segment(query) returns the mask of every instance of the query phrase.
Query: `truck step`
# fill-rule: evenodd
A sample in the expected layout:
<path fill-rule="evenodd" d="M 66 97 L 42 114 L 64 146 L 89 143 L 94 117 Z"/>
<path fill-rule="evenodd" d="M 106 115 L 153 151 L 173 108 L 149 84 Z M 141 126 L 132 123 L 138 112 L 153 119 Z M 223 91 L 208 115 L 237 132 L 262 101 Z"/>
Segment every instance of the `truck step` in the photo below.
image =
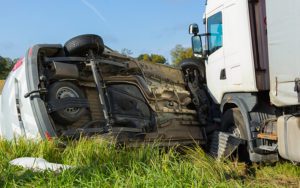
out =
<path fill-rule="evenodd" d="M 262 145 L 258 147 L 259 149 L 268 151 L 272 152 L 277 151 L 278 145 L 277 144 L 275 145 L 270 146 L 266 145 Z"/>
<path fill-rule="evenodd" d="M 238 147 L 241 143 L 245 143 L 243 142 L 245 141 L 229 133 L 215 131 L 217 132 L 213 133 L 211 142 L 209 150 L 210 155 L 218 159 L 222 158 L 226 158 L 230 156 Z"/>

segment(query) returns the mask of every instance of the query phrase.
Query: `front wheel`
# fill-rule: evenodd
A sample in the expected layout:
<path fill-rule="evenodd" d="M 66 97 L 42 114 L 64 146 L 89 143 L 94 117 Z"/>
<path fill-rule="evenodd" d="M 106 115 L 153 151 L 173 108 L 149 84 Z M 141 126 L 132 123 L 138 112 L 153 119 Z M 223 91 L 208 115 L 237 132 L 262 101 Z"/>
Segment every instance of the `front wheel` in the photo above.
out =
<path fill-rule="evenodd" d="M 188 72 L 193 73 L 196 71 L 197 71 L 198 79 L 200 83 L 204 83 L 206 82 L 206 78 L 205 65 L 203 61 L 196 59 L 192 58 L 188 58 L 181 61 L 178 66 L 181 68 L 184 74 L 187 74 Z"/>
<path fill-rule="evenodd" d="M 232 134 L 237 137 L 242 139 L 247 140 L 247 134 L 244 120 L 242 114 L 238 108 L 231 108 L 233 109 L 228 109 L 223 115 L 222 117 L 221 130 L 228 133 Z M 237 157 L 240 161 L 246 162 L 250 162 L 249 154 L 248 149 L 246 144 L 241 144 L 238 148 L 232 155 L 233 159 Z"/>

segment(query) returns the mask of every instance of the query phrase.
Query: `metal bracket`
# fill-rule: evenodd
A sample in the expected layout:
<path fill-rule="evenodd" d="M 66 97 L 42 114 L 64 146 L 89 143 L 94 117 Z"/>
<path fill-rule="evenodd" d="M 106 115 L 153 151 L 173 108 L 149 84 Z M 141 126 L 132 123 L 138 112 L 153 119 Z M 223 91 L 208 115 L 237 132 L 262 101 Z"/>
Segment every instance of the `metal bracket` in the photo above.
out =
<path fill-rule="evenodd" d="M 25 98 L 31 97 L 32 94 L 39 93 L 39 94 L 44 93 L 48 93 L 48 90 L 45 88 L 39 88 L 41 89 L 31 91 L 25 94 L 24 97 Z"/>
<path fill-rule="evenodd" d="M 87 99 L 78 98 L 74 98 L 68 97 L 70 98 L 66 98 L 54 100 L 48 102 L 48 112 L 50 113 L 61 110 L 68 108 L 89 108 L 89 103 Z"/>
<path fill-rule="evenodd" d="M 295 81 L 295 86 L 294 91 L 297 92 L 298 96 L 298 101 L 300 104 L 300 78 L 296 78 Z"/>
<path fill-rule="evenodd" d="M 89 51 L 90 63 L 94 80 L 98 93 L 99 101 L 102 108 L 103 113 L 106 125 L 106 128 L 105 128 L 109 133 L 112 127 L 112 125 L 111 127 L 112 121 L 109 113 L 110 109 L 110 106 L 106 89 L 105 83 L 101 74 L 102 73 L 98 71 L 98 64 L 96 63 L 94 54 L 92 50 Z"/>

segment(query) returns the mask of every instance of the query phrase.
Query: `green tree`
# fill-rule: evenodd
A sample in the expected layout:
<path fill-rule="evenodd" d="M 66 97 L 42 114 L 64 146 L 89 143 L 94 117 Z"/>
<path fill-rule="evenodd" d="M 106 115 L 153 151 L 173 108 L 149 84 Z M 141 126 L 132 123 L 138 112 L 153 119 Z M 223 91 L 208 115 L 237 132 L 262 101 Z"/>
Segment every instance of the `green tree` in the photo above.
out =
<path fill-rule="evenodd" d="M 142 54 L 140 55 L 139 55 L 137 59 L 141 61 L 143 61 L 153 63 L 165 64 L 166 62 L 166 58 L 164 56 L 156 54 Z"/>
<path fill-rule="evenodd" d="M 190 58 L 193 58 L 193 53 L 192 48 L 185 48 L 181 45 L 177 45 L 171 50 L 172 64 L 175 66 L 177 66 L 182 60 Z"/>
<path fill-rule="evenodd" d="M 12 65 L 12 61 L 8 58 L 4 58 L 0 56 L 0 80 L 2 80 L 6 78 L 9 73 L 11 69 L 13 64 Z"/>

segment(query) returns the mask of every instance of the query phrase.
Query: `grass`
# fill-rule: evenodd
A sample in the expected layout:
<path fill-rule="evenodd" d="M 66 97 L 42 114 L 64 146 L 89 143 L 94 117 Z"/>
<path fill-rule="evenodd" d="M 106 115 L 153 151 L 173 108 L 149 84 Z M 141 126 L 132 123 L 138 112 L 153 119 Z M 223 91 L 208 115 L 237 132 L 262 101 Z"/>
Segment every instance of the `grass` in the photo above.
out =
<path fill-rule="evenodd" d="M 3 86 L 4 86 L 5 80 L 0 80 L 0 94 L 1 94 Z"/>
<path fill-rule="evenodd" d="M 8 141 L 0 141 L 0 187 L 299 187 L 300 183 L 300 167 L 287 162 L 278 163 L 274 165 L 253 165 L 250 169 L 242 163 L 228 162 L 226 161 L 218 162 L 208 156 L 199 148 L 190 149 L 186 148 L 184 154 L 178 152 L 176 148 L 164 149 L 159 149 L 153 146 L 144 146 L 140 148 L 131 149 L 127 148 L 120 148 L 109 142 L 97 139 L 82 139 L 79 141 L 71 141 L 64 147 L 57 141 L 45 141 L 35 142 L 22 140 L 10 142 Z M 19 157 L 42 157 L 51 162 L 66 164 L 75 166 L 75 168 L 58 173 L 48 171 L 44 172 L 34 172 L 17 167 L 9 165 L 9 161 Z"/>

